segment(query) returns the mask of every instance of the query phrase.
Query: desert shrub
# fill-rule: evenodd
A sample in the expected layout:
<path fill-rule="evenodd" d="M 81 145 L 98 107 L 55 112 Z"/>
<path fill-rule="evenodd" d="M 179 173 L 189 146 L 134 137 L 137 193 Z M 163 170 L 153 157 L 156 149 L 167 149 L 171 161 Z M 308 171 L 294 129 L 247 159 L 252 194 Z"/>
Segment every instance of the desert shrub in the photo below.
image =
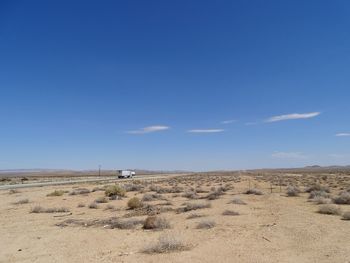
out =
<path fill-rule="evenodd" d="M 330 192 L 329 187 L 320 185 L 321 184 L 315 184 L 313 185 L 312 185 L 306 188 L 305 191 L 306 192 L 310 193 L 314 191 L 323 191 L 328 193 Z"/>
<path fill-rule="evenodd" d="M 127 192 L 132 191 L 139 191 L 143 189 L 144 187 L 140 184 L 126 184 L 122 186 L 124 187 L 124 188 Z"/>
<path fill-rule="evenodd" d="M 139 198 L 135 197 L 134 197 L 130 199 L 129 200 L 127 204 L 127 205 L 130 209 L 134 209 L 139 208 L 143 206 L 142 202 Z"/>
<path fill-rule="evenodd" d="M 149 254 L 158 253 L 167 253 L 186 250 L 190 249 L 189 245 L 185 244 L 180 238 L 175 236 L 168 233 L 167 233 L 160 236 L 157 243 L 151 245 L 145 248 L 142 252 L 145 253 Z"/>
<path fill-rule="evenodd" d="M 93 202 L 89 204 L 88 208 L 93 209 L 98 209 L 98 204 L 95 202 Z"/>
<path fill-rule="evenodd" d="M 220 187 L 216 189 L 214 187 L 214 190 L 205 197 L 209 200 L 213 200 L 218 199 L 222 194 L 223 196 L 224 192 L 222 188 L 223 187 Z"/>
<path fill-rule="evenodd" d="M 346 212 L 345 212 L 342 217 L 343 220 L 350 220 L 350 211 Z"/>
<path fill-rule="evenodd" d="M 298 196 L 300 192 L 299 188 L 296 186 L 291 185 L 287 187 L 287 196 L 291 197 Z"/>
<path fill-rule="evenodd" d="M 315 191 L 311 191 L 309 195 L 309 199 L 313 199 L 317 197 L 328 198 L 330 197 L 329 193 L 325 192 L 327 191 L 321 190 L 313 190 Z"/>
<path fill-rule="evenodd" d="M 61 196 L 66 192 L 62 190 L 56 190 L 46 195 L 49 197 L 58 196 Z"/>
<path fill-rule="evenodd" d="M 162 195 L 158 194 L 144 194 L 142 198 L 142 201 L 146 202 L 150 201 L 159 200 L 165 199 L 164 198 Z"/>
<path fill-rule="evenodd" d="M 23 199 L 19 200 L 13 203 L 16 205 L 25 204 L 29 203 L 29 199 Z"/>
<path fill-rule="evenodd" d="M 235 198 L 233 199 L 232 199 L 230 203 L 235 204 L 241 205 L 245 205 L 248 204 L 239 198 Z"/>
<path fill-rule="evenodd" d="M 183 197 L 190 199 L 197 199 L 198 197 L 197 193 L 194 191 L 187 191 L 183 193 L 182 196 Z"/>
<path fill-rule="evenodd" d="M 64 207 L 54 208 L 44 208 L 40 206 L 36 206 L 32 208 L 30 212 L 33 213 L 56 213 L 69 212 L 69 209 Z"/>
<path fill-rule="evenodd" d="M 191 219 L 203 217 L 205 216 L 201 214 L 197 214 L 193 213 L 189 215 L 189 217 L 188 215 L 186 219 Z"/>
<path fill-rule="evenodd" d="M 320 206 L 319 211 L 318 209 L 318 213 L 322 214 L 333 215 L 339 215 L 341 214 L 341 210 L 338 206 L 329 204 L 324 205 Z"/>
<path fill-rule="evenodd" d="M 184 206 L 186 207 L 180 208 L 180 212 L 186 212 L 199 209 L 210 208 L 211 206 L 211 204 L 209 203 L 188 203 Z"/>
<path fill-rule="evenodd" d="M 166 218 L 155 216 L 150 216 L 148 217 L 147 217 L 143 225 L 143 228 L 146 229 L 155 229 L 160 230 L 170 228 L 170 224 Z"/>
<path fill-rule="evenodd" d="M 10 191 L 9 189 L 9 194 L 15 194 L 20 193 L 20 191 L 16 189 L 11 189 Z"/>
<path fill-rule="evenodd" d="M 105 191 L 105 188 L 99 187 L 95 187 L 90 191 L 92 192 L 101 191 Z"/>
<path fill-rule="evenodd" d="M 208 219 L 204 219 L 198 223 L 196 228 L 199 229 L 208 229 L 212 228 L 216 225 L 215 221 Z"/>
<path fill-rule="evenodd" d="M 311 199 L 311 201 L 317 204 L 328 204 L 332 203 L 332 200 L 330 198 L 326 198 L 319 196 L 314 197 L 316 198 Z"/>
<path fill-rule="evenodd" d="M 95 203 L 108 203 L 108 201 L 106 197 L 97 197 L 99 198 L 95 199 Z"/>
<path fill-rule="evenodd" d="M 124 197 L 126 193 L 126 190 L 120 186 L 118 185 L 110 185 L 109 187 L 108 185 L 105 191 L 105 195 L 109 197 L 114 196 Z"/>
<path fill-rule="evenodd" d="M 114 205 L 108 204 L 105 209 L 108 210 L 114 210 L 115 208 L 115 206 Z"/>
<path fill-rule="evenodd" d="M 132 229 L 136 227 L 138 225 L 143 224 L 143 220 L 133 218 L 127 219 L 121 219 L 117 218 L 119 219 L 112 220 L 109 222 L 106 223 L 112 228 L 112 229 L 116 228 L 121 229 Z M 105 223 L 107 222 L 103 222 Z"/>
<path fill-rule="evenodd" d="M 84 207 L 85 207 L 85 204 L 83 203 L 79 203 L 77 207 L 79 208 Z"/>
<path fill-rule="evenodd" d="M 222 214 L 222 215 L 229 216 L 235 216 L 239 215 L 239 212 L 234 211 L 230 210 L 225 210 Z"/>
<path fill-rule="evenodd" d="M 258 189 L 254 188 L 250 189 L 249 189 L 244 193 L 246 194 L 259 195 L 263 195 L 262 191 Z"/>
<path fill-rule="evenodd" d="M 350 204 L 350 193 L 346 191 L 342 192 L 341 192 L 339 196 L 338 196 L 333 199 L 334 203 L 339 204 Z"/>
<path fill-rule="evenodd" d="M 75 195 L 86 194 L 90 193 L 90 190 L 85 188 L 79 188 L 74 190 L 69 193 L 71 195 Z"/>

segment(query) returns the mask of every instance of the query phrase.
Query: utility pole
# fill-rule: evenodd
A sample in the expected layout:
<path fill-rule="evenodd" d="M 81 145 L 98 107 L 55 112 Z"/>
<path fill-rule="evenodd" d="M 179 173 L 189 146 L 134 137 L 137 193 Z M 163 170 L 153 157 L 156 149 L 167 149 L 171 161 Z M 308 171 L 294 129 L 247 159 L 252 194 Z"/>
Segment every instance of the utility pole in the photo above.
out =
<path fill-rule="evenodd" d="M 99 165 L 99 176 L 101 176 L 101 165 Z"/>

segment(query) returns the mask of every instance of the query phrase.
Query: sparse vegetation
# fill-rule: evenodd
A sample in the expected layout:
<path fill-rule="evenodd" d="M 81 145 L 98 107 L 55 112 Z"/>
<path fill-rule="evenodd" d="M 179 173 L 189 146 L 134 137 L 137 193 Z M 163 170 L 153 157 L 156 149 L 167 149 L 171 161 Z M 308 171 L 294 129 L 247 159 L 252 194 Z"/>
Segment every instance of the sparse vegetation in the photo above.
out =
<path fill-rule="evenodd" d="M 21 199 L 13 203 L 16 205 L 26 204 L 29 203 L 29 199 L 25 198 L 27 199 Z"/>
<path fill-rule="evenodd" d="M 122 187 L 118 185 L 111 185 L 107 187 L 106 186 L 105 195 L 109 197 L 114 196 L 125 197 L 126 193 L 126 190 Z"/>
<path fill-rule="evenodd" d="M 258 189 L 254 188 L 250 189 L 248 189 L 245 193 L 245 194 L 258 195 L 263 195 L 262 191 Z"/>
<path fill-rule="evenodd" d="M 240 213 L 235 211 L 229 210 L 225 210 L 222 214 L 222 215 L 229 216 L 238 216 L 239 214 Z"/>
<path fill-rule="evenodd" d="M 341 210 L 340 207 L 339 207 L 335 205 L 329 204 L 324 205 L 320 206 L 319 211 L 318 209 L 318 213 L 322 214 L 333 215 L 339 215 L 341 214 Z"/>
<path fill-rule="evenodd" d="M 95 199 L 95 203 L 108 203 L 108 201 L 106 197 L 97 197 L 99 198 Z"/>
<path fill-rule="evenodd" d="M 345 212 L 342 217 L 343 220 L 350 220 L 350 211 L 346 212 Z"/>
<path fill-rule="evenodd" d="M 291 185 L 287 187 L 287 196 L 292 197 L 298 196 L 300 192 L 300 189 L 296 186 Z"/>
<path fill-rule="evenodd" d="M 170 228 L 170 224 L 167 219 L 162 217 L 156 216 L 151 216 L 147 217 L 143 225 L 143 228 L 146 229 L 153 229 L 160 230 Z"/>
<path fill-rule="evenodd" d="M 33 213 L 58 213 L 69 212 L 69 209 L 65 207 L 53 208 L 44 208 L 40 206 L 36 206 L 32 208 L 30 212 Z"/>
<path fill-rule="evenodd" d="M 93 202 L 89 204 L 88 208 L 93 209 L 98 209 L 98 204 L 95 202 Z"/>
<path fill-rule="evenodd" d="M 247 205 L 247 203 L 239 198 L 235 197 L 237 198 L 232 199 L 230 203 L 234 204 L 243 205 Z"/>
<path fill-rule="evenodd" d="M 199 229 L 209 229 L 215 227 L 216 225 L 215 221 L 208 219 L 204 219 L 198 223 L 196 228 Z"/>
<path fill-rule="evenodd" d="M 83 203 L 79 203 L 77 207 L 80 208 L 85 207 L 85 204 Z"/>
<path fill-rule="evenodd" d="M 186 212 L 199 209 L 210 208 L 211 206 L 211 204 L 209 203 L 186 203 L 185 207 L 180 208 L 179 211 L 180 212 Z"/>
<path fill-rule="evenodd" d="M 194 213 L 190 214 L 188 217 L 187 215 L 187 219 L 191 219 L 203 217 L 205 216 L 201 214 L 197 214 Z"/>
<path fill-rule="evenodd" d="M 49 197 L 60 196 L 61 196 L 66 192 L 62 190 L 56 190 L 46 195 Z"/>
<path fill-rule="evenodd" d="M 346 191 L 342 191 L 344 192 L 341 192 L 339 196 L 338 196 L 333 199 L 334 203 L 339 204 L 346 204 L 350 205 L 350 193 Z"/>
<path fill-rule="evenodd" d="M 167 253 L 186 250 L 190 249 L 189 245 L 185 244 L 179 237 L 174 236 L 174 234 L 171 234 L 167 233 L 160 236 L 158 242 L 147 247 L 141 252 L 150 254 L 157 253 Z"/>
<path fill-rule="evenodd" d="M 136 197 L 134 197 L 130 199 L 129 200 L 127 204 L 127 205 L 130 209 L 134 209 L 142 207 L 143 205 L 142 201 L 138 198 Z"/>
<path fill-rule="evenodd" d="M 86 194 L 85 195 L 90 193 L 90 190 L 85 188 L 80 188 L 76 189 L 70 192 L 69 195 L 82 195 Z"/>

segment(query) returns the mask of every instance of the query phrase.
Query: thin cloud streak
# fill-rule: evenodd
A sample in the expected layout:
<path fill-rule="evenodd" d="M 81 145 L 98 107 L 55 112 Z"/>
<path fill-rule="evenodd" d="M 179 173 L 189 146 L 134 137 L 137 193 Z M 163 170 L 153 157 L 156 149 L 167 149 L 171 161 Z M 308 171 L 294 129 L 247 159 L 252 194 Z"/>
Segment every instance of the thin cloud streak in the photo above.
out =
<path fill-rule="evenodd" d="M 189 130 L 186 132 L 193 133 L 219 133 L 225 131 L 224 129 L 191 129 L 193 130 Z"/>
<path fill-rule="evenodd" d="M 157 125 L 153 126 L 150 126 L 142 128 L 141 128 L 138 130 L 129 131 L 126 133 L 133 134 L 143 134 L 157 132 L 164 131 L 170 129 L 170 127 L 161 125 Z"/>
<path fill-rule="evenodd" d="M 283 115 L 273 116 L 264 121 L 268 123 L 275 122 L 288 120 L 303 119 L 307 119 L 315 117 L 321 114 L 320 112 L 313 112 L 309 113 L 295 113 Z"/>
<path fill-rule="evenodd" d="M 341 137 L 345 137 L 350 136 L 350 133 L 338 133 L 334 136 Z"/>
<path fill-rule="evenodd" d="M 221 124 L 229 124 L 237 122 L 237 120 L 224 120 L 226 121 L 222 121 Z"/>

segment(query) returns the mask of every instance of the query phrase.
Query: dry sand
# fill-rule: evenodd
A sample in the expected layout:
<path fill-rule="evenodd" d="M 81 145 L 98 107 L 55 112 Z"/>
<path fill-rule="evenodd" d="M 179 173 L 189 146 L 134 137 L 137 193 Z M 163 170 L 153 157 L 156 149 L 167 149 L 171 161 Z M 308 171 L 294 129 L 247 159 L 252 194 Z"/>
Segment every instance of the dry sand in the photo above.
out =
<path fill-rule="evenodd" d="M 63 190 L 70 191 L 78 186 L 63 186 L 26 189 L 21 189 L 19 193 L 11 194 L 7 191 L 0 191 L 0 262 L 153 262 L 319 262 L 350 262 L 350 221 L 341 220 L 340 216 L 317 214 L 318 205 L 308 202 L 306 192 L 297 197 L 288 197 L 276 187 L 271 195 L 268 183 L 251 179 L 251 183 L 264 191 L 262 196 L 242 194 L 248 188 L 248 177 L 243 176 L 241 182 L 233 183 L 234 189 L 228 191 L 218 199 L 210 201 L 212 207 L 185 213 L 166 212 L 161 215 L 168 219 L 172 225 L 171 229 L 159 231 L 143 230 L 140 226 L 132 230 L 111 229 L 100 226 L 85 227 L 81 226 L 72 226 L 60 227 L 55 225 L 69 218 L 85 220 L 104 219 L 114 216 L 120 217 L 127 213 L 126 204 L 129 198 L 135 195 L 142 198 L 143 194 L 136 192 L 127 192 L 127 198 L 107 202 L 116 207 L 116 211 L 104 209 L 108 204 L 99 204 L 99 209 L 89 209 L 87 206 L 98 197 L 104 196 L 104 192 L 98 191 L 85 195 L 70 195 L 66 192 L 63 196 L 49 197 L 45 196 L 54 190 Z M 181 237 L 184 242 L 190 246 L 190 250 L 161 254 L 145 254 L 141 252 L 146 246 L 155 242 L 165 232 Z M 71 213 L 44 213 L 40 214 L 30 213 L 31 208 L 36 205 L 47 207 L 68 207 Z M 192 213 L 201 214 L 217 223 L 213 229 L 196 229 L 196 225 L 204 218 L 185 219 Z M 173 197 L 172 193 L 163 195 L 173 203 L 173 208 L 179 207 L 189 199 L 181 196 Z M 247 205 L 229 204 L 235 196 L 245 201 Z M 223 216 L 222 212 L 227 209 L 241 213 L 237 216 Z M 16 205 L 12 203 L 28 197 L 30 203 Z M 212 183 L 204 182 L 201 188 L 210 189 Z M 88 184 L 79 186 L 91 189 L 97 185 Z M 350 211 L 350 205 L 343 205 L 343 211 Z M 163 201 L 153 201 L 149 204 L 165 203 Z M 82 202 L 86 207 L 76 207 Z M 137 218 L 145 219 L 145 215 Z M 193 185 L 199 182 L 195 179 Z"/>

